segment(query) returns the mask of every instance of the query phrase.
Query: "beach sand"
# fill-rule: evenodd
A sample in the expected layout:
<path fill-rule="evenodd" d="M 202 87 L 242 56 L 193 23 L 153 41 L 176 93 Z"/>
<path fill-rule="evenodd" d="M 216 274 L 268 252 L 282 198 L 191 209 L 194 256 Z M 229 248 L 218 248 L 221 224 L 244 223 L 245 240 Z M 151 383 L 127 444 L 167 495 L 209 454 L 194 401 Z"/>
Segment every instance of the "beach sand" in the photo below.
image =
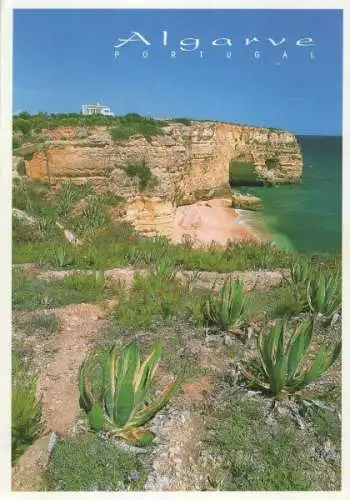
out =
<path fill-rule="evenodd" d="M 208 246 L 213 242 L 220 245 L 225 245 L 230 241 L 250 241 L 259 242 L 260 238 L 252 228 L 251 229 L 244 219 L 235 209 L 231 208 L 231 200 L 227 199 L 215 199 L 207 201 L 201 201 L 191 205 L 178 207 L 176 211 L 173 232 L 171 239 L 173 243 L 182 243 L 185 237 L 190 237 L 193 242 L 195 247 Z"/>

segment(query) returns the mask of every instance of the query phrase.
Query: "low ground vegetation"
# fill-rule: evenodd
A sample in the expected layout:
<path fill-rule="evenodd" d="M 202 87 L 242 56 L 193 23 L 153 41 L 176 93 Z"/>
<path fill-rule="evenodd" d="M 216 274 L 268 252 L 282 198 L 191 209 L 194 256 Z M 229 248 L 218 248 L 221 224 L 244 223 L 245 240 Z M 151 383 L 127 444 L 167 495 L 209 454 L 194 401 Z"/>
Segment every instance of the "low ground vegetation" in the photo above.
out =
<path fill-rule="evenodd" d="M 12 357 L 12 405 L 11 418 L 12 424 L 11 428 L 12 440 L 12 462 L 22 455 L 29 445 L 39 436 L 42 425 L 42 412 L 41 403 L 37 396 L 36 389 L 36 374 L 30 372 L 29 368 L 16 352 Z"/>
<path fill-rule="evenodd" d="M 236 491 L 340 490 L 341 453 L 339 416 L 341 411 L 340 371 L 341 288 L 339 256 L 299 256 L 278 249 L 269 244 L 232 244 L 225 248 L 193 249 L 190 244 L 170 246 L 165 238 L 146 239 L 138 234 L 127 224 L 112 222 L 108 216 L 108 197 L 96 200 L 89 186 L 66 185 L 54 194 L 43 182 L 14 185 L 14 206 L 42 222 L 35 229 L 38 238 L 32 237 L 25 224 L 14 224 L 13 256 L 15 264 L 35 263 L 32 267 L 15 266 L 13 270 L 13 309 L 16 341 L 17 330 L 22 331 L 21 342 L 12 343 L 15 357 L 28 347 L 46 342 L 52 347 L 63 331 L 56 310 L 77 303 L 99 304 L 104 316 L 104 325 L 94 341 L 88 358 L 89 370 L 81 369 L 80 391 L 85 399 L 85 409 L 77 417 L 83 426 L 71 439 L 57 439 L 45 477 L 43 489 L 50 491 L 106 491 L 147 489 L 147 481 L 159 446 L 157 417 L 166 422 L 171 413 L 177 411 L 181 422 L 184 410 L 202 422 L 182 453 L 191 453 L 198 445 L 202 455 L 210 454 L 209 466 L 203 466 L 199 489 Z M 13 456 L 15 461 L 40 432 L 41 411 L 35 388 L 35 370 L 41 360 L 29 357 L 24 372 L 15 364 L 13 370 Z M 265 289 L 247 288 L 244 279 L 238 282 L 223 272 L 281 270 L 285 278 L 277 285 L 266 284 Z M 54 228 L 57 220 L 75 230 L 83 241 L 81 246 L 70 246 Z M 116 280 L 105 273 L 115 266 L 133 270 L 128 283 Z M 150 414 L 149 428 L 135 426 L 122 436 L 120 429 L 141 415 Z M 207 289 L 201 285 L 201 272 L 216 271 L 213 282 L 220 277 L 222 285 Z M 163 463 L 170 463 L 167 481 L 177 469 L 173 450 L 163 451 Z M 84 223 L 78 227 L 77 204 L 84 202 L 81 211 L 91 204 Z M 155 433 L 157 439 L 137 443 L 138 431 Z M 177 379 L 177 389 L 162 400 L 161 391 Z M 212 381 L 204 391 L 198 388 L 203 379 Z M 153 379 L 150 393 L 143 382 Z M 154 346 L 163 343 L 162 357 Z M 141 454 L 132 447 L 143 443 Z M 120 435 L 112 436 L 116 427 Z"/>

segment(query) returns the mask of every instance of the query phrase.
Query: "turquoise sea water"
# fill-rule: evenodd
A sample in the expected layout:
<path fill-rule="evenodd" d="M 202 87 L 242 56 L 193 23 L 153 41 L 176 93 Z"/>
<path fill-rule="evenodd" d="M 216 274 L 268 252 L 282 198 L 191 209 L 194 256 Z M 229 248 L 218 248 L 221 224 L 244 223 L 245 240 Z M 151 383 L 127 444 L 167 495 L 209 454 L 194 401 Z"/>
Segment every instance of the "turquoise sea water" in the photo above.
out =
<path fill-rule="evenodd" d="M 299 140 L 301 145 L 304 163 L 303 177 L 301 185 L 295 185 L 268 187 L 241 188 L 240 191 L 258 196 L 263 200 L 264 207 L 261 213 L 252 217 L 261 219 L 272 233 L 275 241 L 278 246 L 308 253 L 339 253 L 341 249 L 341 192 L 342 170 L 342 137 L 300 136 Z"/>

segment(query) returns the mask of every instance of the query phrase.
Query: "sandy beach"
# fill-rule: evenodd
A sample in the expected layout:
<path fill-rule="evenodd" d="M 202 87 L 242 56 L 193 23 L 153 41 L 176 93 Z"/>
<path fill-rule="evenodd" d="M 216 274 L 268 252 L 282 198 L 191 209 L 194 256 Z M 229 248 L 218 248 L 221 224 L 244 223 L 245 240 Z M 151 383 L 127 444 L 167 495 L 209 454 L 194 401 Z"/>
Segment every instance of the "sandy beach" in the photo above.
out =
<path fill-rule="evenodd" d="M 213 242 L 224 246 L 229 241 L 252 241 L 259 242 L 260 238 L 256 234 L 248 225 L 242 216 L 235 209 L 231 208 L 231 200 L 227 199 L 214 199 L 207 201 L 201 201 L 194 204 L 178 207 L 176 211 L 172 239 L 172 243 L 181 243 L 186 237 L 190 237 L 194 243 L 194 247 L 207 246 Z"/>

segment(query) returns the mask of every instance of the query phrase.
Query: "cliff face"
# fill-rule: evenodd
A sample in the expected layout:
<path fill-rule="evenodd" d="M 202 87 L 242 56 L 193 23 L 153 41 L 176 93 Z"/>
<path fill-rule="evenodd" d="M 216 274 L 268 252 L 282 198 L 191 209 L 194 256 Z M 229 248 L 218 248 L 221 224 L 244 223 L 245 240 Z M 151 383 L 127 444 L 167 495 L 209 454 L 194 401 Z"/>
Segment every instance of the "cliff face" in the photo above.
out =
<path fill-rule="evenodd" d="M 223 192 L 229 186 L 229 164 L 233 161 L 248 161 L 253 163 L 259 175 L 264 179 L 278 183 L 299 181 L 302 171 L 302 158 L 300 148 L 295 136 L 288 132 L 261 128 L 209 122 L 193 122 L 189 126 L 176 123 L 163 127 L 163 135 L 153 137 L 149 142 L 142 136 L 135 136 L 125 140 L 114 141 L 106 127 L 95 127 L 90 136 L 85 137 L 81 130 L 65 128 L 46 132 L 46 142 L 33 146 L 31 155 L 27 155 L 25 161 L 26 173 L 29 178 L 49 179 L 53 183 L 61 183 L 68 179 L 79 183 L 89 179 L 100 190 L 108 189 L 116 194 L 129 198 L 140 194 L 137 179 L 128 177 L 125 170 L 128 165 L 143 162 L 151 169 L 153 181 L 143 194 L 147 196 L 164 198 L 176 206 L 192 203 L 201 199 L 209 199 Z"/>

